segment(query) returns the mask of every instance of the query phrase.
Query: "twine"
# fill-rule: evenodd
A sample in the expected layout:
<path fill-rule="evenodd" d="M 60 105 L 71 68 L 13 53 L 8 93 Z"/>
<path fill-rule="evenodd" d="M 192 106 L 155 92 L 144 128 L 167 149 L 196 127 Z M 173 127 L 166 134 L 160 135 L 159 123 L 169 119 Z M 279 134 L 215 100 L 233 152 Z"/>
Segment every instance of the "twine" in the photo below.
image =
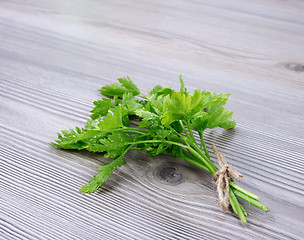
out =
<path fill-rule="evenodd" d="M 217 191 L 219 196 L 220 205 L 223 210 L 226 212 L 229 206 L 229 191 L 230 187 L 229 184 L 229 180 L 233 181 L 237 178 L 238 179 L 243 177 L 239 172 L 228 165 L 225 157 L 223 153 L 219 153 L 216 148 L 215 145 L 212 145 L 212 148 L 216 157 L 221 168 L 215 173 L 214 173 L 212 177 L 217 187 Z"/>

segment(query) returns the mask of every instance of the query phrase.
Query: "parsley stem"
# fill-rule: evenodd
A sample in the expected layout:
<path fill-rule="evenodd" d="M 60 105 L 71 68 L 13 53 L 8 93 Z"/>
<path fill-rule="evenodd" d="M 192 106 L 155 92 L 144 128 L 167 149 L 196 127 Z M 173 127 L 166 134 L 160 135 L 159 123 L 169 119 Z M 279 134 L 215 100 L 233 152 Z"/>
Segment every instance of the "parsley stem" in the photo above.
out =
<path fill-rule="evenodd" d="M 234 194 L 234 193 L 230 188 L 229 193 L 230 193 L 229 200 L 235 213 L 238 214 L 242 222 L 245 223 L 247 222 L 246 218 L 242 209 L 239 202 L 238 201 L 235 195 Z"/>
<path fill-rule="evenodd" d="M 190 146 L 192 146 L 195 150 L 201 157 L 198 157 L 197 154 L 195 154 L 198 158 L 202 160 L 202 158 L 204 159 L 203 161 L 210 171 L 207 171 L 213 174 L 217 171 L 217 169 L 212 163 L 210 160 L 210 158 L 203 154 L 201 150 L 199 148 L 196 141 L 195 140 L 192 132 L 190 127 L 190 130 L 192 134 L 194 141 L 191 141 L 191 138 L 188 133 L 184 125 L 181 120 L 179 122 L 181 126 L 187 137 L 184 136 L 178 133 L 185 143 L 191 148 Z M 191 154 L 193 154 L 192 152 Z M 209 154 L 207 155 L 209 156 Z"/>
<path fill-rule="evenodd" d="M 187 127 L 190 137 L 190 138 L 198 147 L 196 139 L 194 137 L 192 130 L 188 121 L 185 122 L 185 123 Z"/>
<path fill-rule="evenodd" d="M 243 206 L 240 204 L 239 205 L 245 217 L 247 216 L 247 213 Z"/>
<path fill-rule="evenodd" d="M 175 141 L 180 142 L 188 145 L 188 144 L 183 137 L 185 137 L 181 135 L 182 137 L 180 137 L 175 135 L 171 135 L 166 138 L 169 140 L 177 140 Z"/>
<path fill-rule="evenodd" d="M 132 147 L 137 144 L 146 143 L 168 143 L 174 145 L 175 145 L 188 149 L 190 153 L 201 160 L 205 164 L 203 165 L 201 164 L 196 161 L 189 159 L 191 158 L 187 159 L 191 161 L 191 163 L 192 163 L 202 168 L 210 173 L 211 173 L 212 169 L 212 167 L 205 158 L 202 158 L 202 156 L 194 150 L 191 146 L 187 146 L 183 144 L 171 141 L 163 140 L 145 140 L 141 141 L 137 141 L 132 143 L 125 151 L 123 155 L 125 155 L 128 150 Z"/>
<path fill-rule="evenodd" d="M 140 131 L 132 130 L 130 130 L 126 129 L 122 131 L 129 133 L 134 133 L 138 134 L 145 135 L 146 133 Z"/>
<path fill-rule="evenodd" d="M 137 128 L 123 127 L 123 129 L 128 130 L 132 130 L 144 132 L 146 133 L 149 132 L 147 129 Z"/>
<path fill-rule="evenodd" d="M 170 130 L 171 128 L 179 137 L 178 139 L 177 135 L 175 139 L 176 139 L 181 142 L 185 143 L 189 148 L 191 144 L 191 141 L 189 144 L 189 140 L 191 140 L 178 132 L 173 128 L 170 126 Z M 184 125 L 182 124 L 181 124 L 182 126 Z"/>
<path fill-rule="evenodd" d="M 184 155 L 190 158 L 194 156 L 191 154 L 189 154 L 191 153 L 183 149 L 182 152 L 183 150 Z M 201 161 L 200 158 L 199 160 Z"/>
<path fill-rule="evenodd" d="M 192 159 L 188 157 L 184 157 L 184 161 L 185 160 L 203 169 L 207 171 L 208 173 L 209 171 L 209 169 L 204 165 L 200 163 L 195 160 Z"/>
<path fill-rule="evenodd" d="M 192 133 L 192 137 L 189 135 L 182 121 L 180 120 L 179 122 L 188 139 L 187 140 L 184 135 L 183 138 L 185 139 L 186 143 L 190 143 L 191 147 L 189 145 L 188 149 L 191 153 L 203 161 L 206 166 L 209 170 L 210 173 L 213 174 L 217 171 L 217 169 L 212 163 L 208 157 L 202 153 L 197 144 L 197 143 L 194 138 L 191 128 L 188 128 L 189 132 L 191 132 Z"/>
<path fill-rule="evenodd" d="M 203 149 L 203 140 L 202 142 L 203 136 L 203 132 L 199 131 L 198 132 L 201 140 L 200 147 L 201 152 Z M 209 158 L 210 158 L 210 157 L 209 156 Z"/>
<path fill-rule="evenodd" d="M 203 146 L 205 153 L 209 160 L 210 158 L 205 142 L 203 136 L 203 132 L 199 132 L 199 133 L 201 140 L 201 145 Z"/>
<path fill-rule="evenodd" d="M 168 143 L 174 145 L 180 146 L 181 147 L 188 148 L 188 146 L 175 142 L 163 140 L 142 140 L 144 141 L 140 141 L 132 142 L 130 146 L 128 147 L 132 146 L 131 147 L 137 144 L 146 143 Z"/>
<path fill-rule="evenodd" d="M 192 160 L 187 162 L 190 162 L 200 167 L 210 173 L 210 170 L 202 163 L 204 163 L 201 159 L 196 156 L 193 155 L 189 152 L 185 150 L 183 150 L 183 154 L 186 155 L 183 157 L 189 159 Z M 184 160 L 188 161 L 186 159 Z M 196 163 L 193 162 L 195 161 Z"/>
<path fill-rule="evenodd" d="M 118 131 L 130 132 L 132 133 L 145 134 L 149 131 L 145 129 L 135 128 L 123 127 L 121 128 L 106 130 L 102 130 L 96 129 L 96 131 L 100 131 L 102 133 L 110 133 Z"/>
<path fill-rule="evenodd" d="M 180 133 L 171 126 L 169 124 L 169 130 L 170 128 L 173 132 L 177 133 L 175 134 L 177 135 L 183 139 L 184 139 L 185 136 Z"/>
<path fill-rule="evenodd" d="M 256 195 L 242 188 L 236 184 L 232 181 L 229 181 L 229 185 L 240 192 L 256 200 L 259 200 L 259 197 Z"/>
<path fill-rule="evenodd" d="M 179 122 L 182 128 L 188 139 L 186 140 L 191 143 L 189 144 L 192 145 L 196 145 L 197 147 L 197 143 L 194 137 L 191 129 L 185 121 L 185 125 L 184 125 L 183 121 L 184 123 L 184 121 L 180 120 Z M 185 127 L 186 124 L 188 131 L 187 130 Z M 189 134 L 188 132 L 189 131 Z"/>
<path fill-rule="evenodd" d="M 230 197 L 232 196 L 229 196 L 229 202 L 234 212 L 234 213 L 238 215 L 238 214 L 235 201 L 232 200 L 235 200 Z"/>
<path fill-rule="evenodd" d="M 237 190 L 231 190 L 235 195 L 236 196 L 241 199 L 254 206 L 266 212 L 270 211 L 269 210 L 266 205 L 265 205 L 259 201 L 255 199 L 251 198 L 247 195 Z"/>
<path fill-rule="evenodd" d="M 184 132 L 190 141 L 190 139 L 191 139 L 189 134 L 188 133 L 188 132 L 185 127 L 181 119 L 179 122 Z"/>
<path fill-rule="evenodd" d="M 187 148 L 191 154 L 198 158 L 202 160 L 202 161 L 209 170 L 208 172 L 212 174 L 214 174 L 216 171 L 215 172 L 214 167 L 210 161 L 204 154 L 199 151 L 201 150 L 197 151 L 198 150 L 191 148 L 193 147 L 187 147 Z"/>
<path fill-rule="evenodd" d="M 206 155 L 204 155 L 202 151 L 197 147 L 199 146 L 193 145 L 194 150 L 203 158 L 206 165 L 210 169 L 210 173 L 213 174 L 217 171 L 217 169 Z"/>

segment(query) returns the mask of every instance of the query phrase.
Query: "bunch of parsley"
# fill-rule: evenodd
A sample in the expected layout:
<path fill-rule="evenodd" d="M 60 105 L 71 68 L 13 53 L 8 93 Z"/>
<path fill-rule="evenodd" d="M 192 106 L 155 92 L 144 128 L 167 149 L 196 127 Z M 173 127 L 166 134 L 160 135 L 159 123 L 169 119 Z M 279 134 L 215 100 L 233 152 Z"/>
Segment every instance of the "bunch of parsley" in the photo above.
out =
<path fill-rule="evenodd" d="M 117 79 L 121 84 L 115 83 L 102 87 L 99 91 L 104 95 L 109 97 L 94 102 L 95 106 L 90 117 L 84 128 L 76 128 L 76 130 L 64 130 L 58 134 L 58 141 L 49 144 L 61 148 L 82 150 L 105 153 L 104 157 L 114 159 L 113 161 L 98 168 L 98 174 L 79 190 L 85 193 L 91 193 L 97 190 L 109 177 L 115 168 L 125 164 L 124 156 L 128 151 L 133 150 L 143 151 L 150 155 L 167 154 L 189 162 L 205 170 L 213 175 L 218 170 L 211 161 L 203 136 L 205 130 L 220 127 L 226 129 L 233 128 L 236 124 L 232 119 L 234 113 L 224 108 L 230 94 L 219 94 L 198 89 L 193 92 L 188 92 L 185 87 L 181 75 L 180 78 L 181 87 L 179 92 L 159 86 L 150 91 L 148 96 L 143 95 L 129 77 Z M 230 180 L 230 192 L 229 201 L 234 212 L 240 217 L 241 221 L 245 223 L 247 214 L 245 210 L 238 201 L 237 197 L 262 210 L 269 211 L 267 207 L 259 201 L 257 196 L 240 187 Z M 129 124 L 131 116 L 137 116 L 138 120 L 134 127 Z M 194 130 L 200 135 L 200 144 L 194 137 Z"/>

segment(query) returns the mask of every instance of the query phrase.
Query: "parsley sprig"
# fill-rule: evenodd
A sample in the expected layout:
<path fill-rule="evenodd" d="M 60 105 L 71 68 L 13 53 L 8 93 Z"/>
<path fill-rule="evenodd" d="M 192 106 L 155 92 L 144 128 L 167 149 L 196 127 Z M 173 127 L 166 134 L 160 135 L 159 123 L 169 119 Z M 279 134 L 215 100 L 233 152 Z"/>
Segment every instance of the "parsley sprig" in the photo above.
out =
<path fill-rule="evenodd" d="M 143 151 L 150 155 L 167 154 L 191 163 L 203 169 L 213 175 L 218 170 L 211 161 L 203 136 L 205 130 L 218 127 L 228 129 L 235 127 L 236 123 L 231 120 L 234 112 L 227 110 L 224 106 L 229 98 L 229 94 L 219 94 L 198 89 L 191 93 L 185 88 L 181 75 L 180 77 L 181 88 L 178 92 L 170 88 L 156 87 L 150 91 L 148 96 L 142 94 L 129 77 L 117 79 L 120 84 L 116 83 L 102 87 L 99 91 L 107 97 L 94 102 L 95 106 L 90 117 L 84 128 L 65 130 L 58 134 L 58 141 L 49 144 L 61 148 L 82 150 L 105 153 L 103 157 L 115 159 L 110 163 L 105 164 L 97 169 L 98 173 L 84 186 L 79 191 L 86 193 L 91 193 L 97 190 L 109 177 L 115 168 L 125 164 L 124 156 L 128 151 L 133 150 Z M 237 197 L 264 211 L 269 211 L 267 207 L 259 201 L 257 196 L 238 186 L 234 181 L 230 180 L 229 201 L 233 210 L 245 224 L 247 213 L 237 199 Z M 130 124 L 130 117 L 137 116 L 136 124 Z M 194 132 L 198 133 L 200 140 L 199 143 L 194 136 Z"/>

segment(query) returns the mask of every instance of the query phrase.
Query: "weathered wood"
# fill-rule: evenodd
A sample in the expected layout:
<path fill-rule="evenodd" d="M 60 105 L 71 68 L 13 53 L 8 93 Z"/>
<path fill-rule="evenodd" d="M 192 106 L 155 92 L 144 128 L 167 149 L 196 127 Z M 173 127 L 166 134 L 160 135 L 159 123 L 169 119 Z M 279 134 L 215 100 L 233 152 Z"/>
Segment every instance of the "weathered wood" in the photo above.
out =
<path fill-rule="evenodd" d="M 304 93 L 304 3 L 300 1 L 186 1 L 182 0 L 170 1 L 31 1 L 0 1 L 0 108 L 1 112 L 0 177 L 0 239 L 301 239 L 304 234 L 304 186 L 304 140 L 303 115 Z M 201 170 L 177 159 L 165 156 L 152 157 L 139 152 L 132 152 L 127 155 L 127 164 L 118 169 L 96 194 L 82 194 L 77 191 L 96 173 L 96 168 L 106 161 L 101 155 L 84 152 L 58 150 L 46 144 L 56 138 L 57 131 L 83 125 L 90 113 L 93 101 L 100 98 L 97 89 L 121 76 L 130 76 L 144 93 L 157 84 L 179 88 L 178 76 L 181 72 L 189 91 L 198 88 L 231 94 L 229 108 L 234 110 L 237 127 L 233 130 L 225 131 L 217 129 L 205 133 L 209 148 L 213 142 L 227 156 L 227 160 L 245 176 L 240 185 L 257 194 L 270 209 L 270 213 L 264 213 L 244 203 L 248 213 L 248 223 L 244 227 L 232 212 L 223 213 L 220 209 L 215 188 L 209 175 Z"/>

